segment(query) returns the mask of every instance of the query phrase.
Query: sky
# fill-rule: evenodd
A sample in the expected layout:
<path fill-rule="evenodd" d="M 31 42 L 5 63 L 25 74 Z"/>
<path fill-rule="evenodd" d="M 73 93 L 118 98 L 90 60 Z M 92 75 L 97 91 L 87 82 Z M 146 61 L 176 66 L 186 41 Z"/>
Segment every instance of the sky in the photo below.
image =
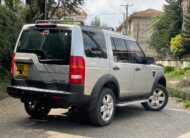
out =
<path fill-rule="evenodd" d="M 134 5 L 129 7 L 129 15 L 133 13 L 138 11 L 142 11 L 148 9 L 154 9 L 162 11 L 163 9 L 163 5 L 165 4 L 165 0 L 85 0 L 85 4 L 83 8 L 88 15 L 88 16 L 85 22 L 87 23 L 85 24 L 90 24 L 90 23 L 94 18 L 96 16 L 100 17 L 101 23 L 105 23 L 112 27 L 116 28 L 120 24 L 122 23 L 123 19 L 123 13 L 126 11 L 124 6 L 123 8 L 121 5 L 125 5 L 127 4 Z"/>

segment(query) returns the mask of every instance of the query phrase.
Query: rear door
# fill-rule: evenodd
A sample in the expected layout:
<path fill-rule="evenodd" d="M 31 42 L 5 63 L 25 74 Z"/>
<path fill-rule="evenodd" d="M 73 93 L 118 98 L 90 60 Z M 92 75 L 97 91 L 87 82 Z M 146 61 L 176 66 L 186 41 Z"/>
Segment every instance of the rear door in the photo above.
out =
<path fill-rule="evenodd" d="M 58 83 L 64 84 L 62 83 L 68 83 L 69 77 L 69 62 L 71 50 L 71 41 L 72 37 L 71 36 L 72 32 L 71 29 L 62 27 L 48 28 L 49 27 L 41 28 L 35 27 L 31 27 L 23 30 L 21 37 L 19 40 L 18 45 L 16 49 L 15 66 L 16 64 L 15 76 L 16 78 L 28 80 L 26 81 L 30 82 L 40 82 L 53 83 L 57 84 Z M 40 86 L 40 83 L 39 83 L 39 88 L 44 86 Z M 54 87 L 56 88 L 56 84 Z"/>
<path fill-rule="evenodd" d="M 122 38 L 112 37 L 110 38 L 109 38 L 111 42 L 112 49 L 111 53 L 113 53 L 113 57 L 111 59 L 111 69 L 112 67 L 111 73 L 116 77 L 119 82 L 120 89 L 120 93 L 121 97 L 130 96 L 128 95 L 133 94 L 134 72 L 134 66 L 135 65 L 131 64 L 131 58 L 129 52 L 128 52 L 126 44 L 125 39 Z"/>
<path fill-rule="evenodd" d="M 110 73 L 110 69 L 109 58 L 107 52 L 107 48 L 106 43 L 105 36 L 102 30 L 100 29 L 94 29 L 90 27 L 83 26 L 81 27 L 82 31 L 82 35 L 83 39 L 84 49 L 85 67 L 85 94 L 90 95 L 94 87 L 97 82 L 103 75 L 108 74 Z"/>

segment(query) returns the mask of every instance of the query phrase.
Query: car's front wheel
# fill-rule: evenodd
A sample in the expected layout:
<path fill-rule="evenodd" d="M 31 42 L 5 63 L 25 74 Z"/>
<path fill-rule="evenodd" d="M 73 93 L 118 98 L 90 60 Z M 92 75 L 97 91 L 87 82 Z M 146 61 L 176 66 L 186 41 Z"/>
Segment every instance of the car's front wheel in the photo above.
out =
<path fill-rule="evenodd" d="M 32 117 L 35 118 L 42 118 L 46 116 L 48 116 L 46 115 L 50 112 L 51 108 L 48 104 L 42 103 L 35 101 L 25 101 L 24 104 L 26 112 Z"/>
<path fill-rule="evenodd" d="M 148 102 L 144 103 L 142 103 L 143 107 L 147 110 L 154 111 L 159 111 L 161 110 L 167 105 L 168 101 L 168 93 L 165 87 L 159 84 L 157 84 L 154 89 L 153 93 L 150 96 L 148 100 Z"/>
<path fill-rule="evenodd" d="M 110 124 L 113 119 L 115 111 L 115 105 L 116 103 L 114 94 L 112 90 L 108 88 L 104 88 L 100 93 L 100 94 L 96 101 L 96 106 L 89 114 L 90 121 L 95 125 L 101 126 L 105 126 L 109 124 Z"/>

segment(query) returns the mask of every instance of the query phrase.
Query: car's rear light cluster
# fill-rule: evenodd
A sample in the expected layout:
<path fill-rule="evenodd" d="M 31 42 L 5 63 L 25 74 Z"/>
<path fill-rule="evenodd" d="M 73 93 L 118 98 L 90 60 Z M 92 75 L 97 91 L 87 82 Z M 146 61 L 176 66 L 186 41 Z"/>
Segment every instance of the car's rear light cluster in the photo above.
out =
<path fill-rule="evenodd" d="M 69 83 L 74 84 L 84 84 L 85 78 L 85 62 L 83 57 L 79 56 L 71 56 L 70 59 L 70 63 L 69 78 Z"/>
<path fill-rule="evenodd" d="M 15 51 L 12 56 L 11 67 L 11 77 L 14 77 L 14 59 L 16 55 Z"/>

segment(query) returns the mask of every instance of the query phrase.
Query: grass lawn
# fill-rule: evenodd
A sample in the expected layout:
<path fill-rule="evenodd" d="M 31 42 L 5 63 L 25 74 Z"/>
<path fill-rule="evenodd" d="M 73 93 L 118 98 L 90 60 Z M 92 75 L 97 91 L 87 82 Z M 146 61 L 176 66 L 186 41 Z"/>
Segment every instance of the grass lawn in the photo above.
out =
<path fill-rule="evenodd" d="M 165 75 L 167 80 L 167 84 L 170 97 L 173 97 L 181 99 L 182 103 L 186 108 L 190 108 L 190 87 L 188 86 L 182 85 L 181 87 L 181 84 L 186 82 L 187 83 L 185 79 L 190 79 L 189 77 L 189 73 L 187 76 L 186 74 L 182 75 L 175 75 L 172 73 L 166 73 Z"/>

